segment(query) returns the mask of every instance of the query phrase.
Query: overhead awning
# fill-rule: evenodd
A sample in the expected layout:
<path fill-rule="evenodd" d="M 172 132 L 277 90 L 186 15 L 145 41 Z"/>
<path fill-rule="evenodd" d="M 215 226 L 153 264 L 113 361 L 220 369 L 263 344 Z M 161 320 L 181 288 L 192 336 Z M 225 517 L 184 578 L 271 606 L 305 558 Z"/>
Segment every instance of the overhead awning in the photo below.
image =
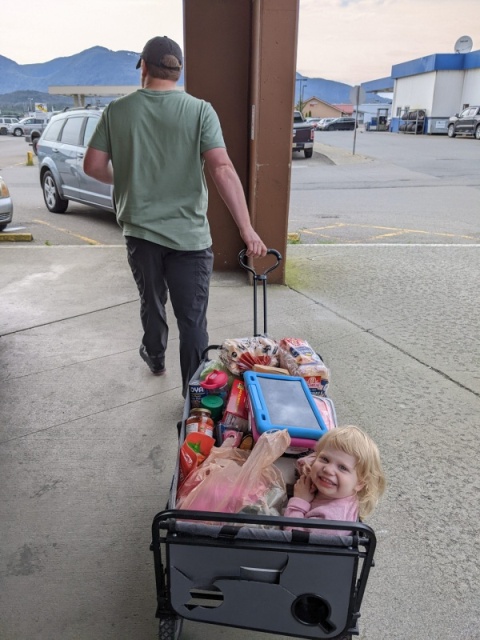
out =
<path fill-rule="evenodd" d="M 394 79 L 391 77 L 386 77 L 362 83 L 361 85 L 362 89 L 364 89 L 366 93 L 374 93 L 393 92 L 394 88 Z"/>

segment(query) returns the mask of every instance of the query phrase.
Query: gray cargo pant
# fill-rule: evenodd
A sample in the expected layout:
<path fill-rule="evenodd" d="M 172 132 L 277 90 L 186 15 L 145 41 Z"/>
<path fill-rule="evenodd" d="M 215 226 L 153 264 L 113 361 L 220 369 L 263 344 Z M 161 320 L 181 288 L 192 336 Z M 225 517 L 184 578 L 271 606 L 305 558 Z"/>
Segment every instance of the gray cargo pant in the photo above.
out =
<path fill-rule="evenodd" d="M 188 386 L 188 382 L 200 364 L 202 352 L 208 347 L 207 314 L 210 278 L 213 268 L 213 252 L 211 248 L 197 251 L 178 251 L 138 238 L 126 236 L 128 261 L 140 295 L 140 315 L 144 333 L 142 342 L 149 356 L 160 359 L 164 358 L 168 339 L 168 327 L 165 307 L 169 293 L 179 332 L 180 361 L 182 378 L 182 390 L 184 397 Z"/>

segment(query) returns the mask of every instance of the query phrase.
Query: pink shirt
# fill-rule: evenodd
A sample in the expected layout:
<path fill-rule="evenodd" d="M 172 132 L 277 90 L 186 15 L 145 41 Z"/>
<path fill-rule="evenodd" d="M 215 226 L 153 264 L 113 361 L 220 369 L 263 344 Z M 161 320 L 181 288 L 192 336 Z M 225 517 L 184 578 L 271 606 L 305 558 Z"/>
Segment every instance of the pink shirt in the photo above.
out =
<path fill-rule="evenodd" d="M 356 522 L 358 521 L 359 508 L 357 495 L 354 495 L 338 499 L 329 499 L 317 497 L 310 503 L 300 498 L 293 497 L 289 500 L 284 513 L 285 517 L 306 518 L 315 518 L 325 520 L 332 520 Z M 347 530 L 337 530 L 305 529 L 312 532 L 334 535 L 350 535 L 351 532 Z"/>

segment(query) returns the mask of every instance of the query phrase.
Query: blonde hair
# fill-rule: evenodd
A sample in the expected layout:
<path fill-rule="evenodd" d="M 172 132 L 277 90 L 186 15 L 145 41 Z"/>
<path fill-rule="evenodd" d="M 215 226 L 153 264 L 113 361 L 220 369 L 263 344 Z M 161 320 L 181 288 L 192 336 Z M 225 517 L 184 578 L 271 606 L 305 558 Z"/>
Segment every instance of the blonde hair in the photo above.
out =
<path fill-rule="evenodd" d="M 385 490 L 386 482 L 380 459 L 378 447 L 369 436 L 358 427 L 351 425 L 334 428 L 321 437 L 316 446 L 315 451 L 317 459 L 323 450 L 330 447 L 353 456 L 357 460 L 355 468 L 359 481 L 365 485 L 357 494 L 359 502 L 359 514 L 361 518 L 371 514 Z"/>

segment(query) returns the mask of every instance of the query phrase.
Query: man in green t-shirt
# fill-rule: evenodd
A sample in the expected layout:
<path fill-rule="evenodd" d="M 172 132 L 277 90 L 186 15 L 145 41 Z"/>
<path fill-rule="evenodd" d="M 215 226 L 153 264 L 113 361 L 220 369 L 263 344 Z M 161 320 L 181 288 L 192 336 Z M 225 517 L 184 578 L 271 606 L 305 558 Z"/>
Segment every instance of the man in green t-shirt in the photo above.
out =
<path fill-rule="evenodd" d="M 179 329 L 181 370 L 184 396 L 191 377 L 199 365 L 202 353 L 208 345 L 206 313 L 213 262 L 212 242 L 207 217 L 208 193 L 203 169 L 205 163 L 238 228 L 250 258 L 265 256 L 267 248 L 252 227 L 242 185 L 227 153 L 218 117 L 211 105 L 176 88 L 183 64 L 183 54 L 178 44 L 164 36 L 153 38 L 146 43 L 137 66 L 141 68 L 141 89 L 112 102 L 104 111 L 90 142 L 84 160 L 85 174 L 114 187 L 117 220 L 123 230 L 129 263 L 139 291 L 141 304 L 140 314 L 144 333 L 139 353 L 155 375 L 164 374 L 168 331 L 165 305 L 169 293 Z"/>

